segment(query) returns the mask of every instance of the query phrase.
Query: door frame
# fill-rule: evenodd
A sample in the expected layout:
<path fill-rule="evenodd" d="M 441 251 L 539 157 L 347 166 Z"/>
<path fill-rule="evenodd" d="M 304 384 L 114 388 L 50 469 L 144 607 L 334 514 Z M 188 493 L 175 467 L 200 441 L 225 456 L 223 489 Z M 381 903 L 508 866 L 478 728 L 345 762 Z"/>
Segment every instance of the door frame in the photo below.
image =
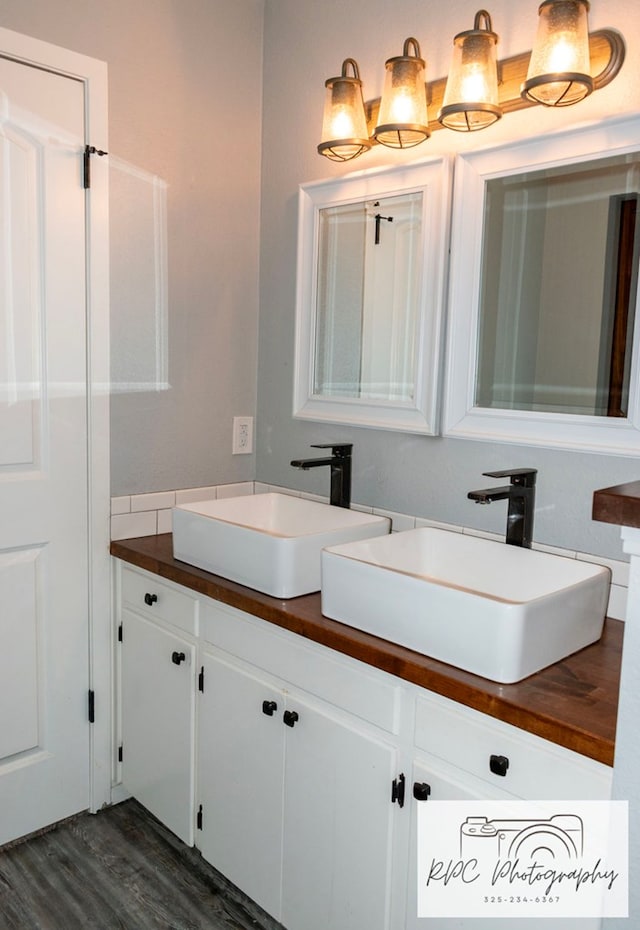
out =
<path fill-rule="evenodd" d="M 109 517 L 110 513 L 109 414 L 110 380 L 109 353 L 109 266 L 108 159 L 94 157 L 92 161 L 91 188 L 86 192 L 85 205 L 86 268 L 87 453 L 88 523 L 87 545 L 88 553 L 89 687 L 95 694 L 95 721 L 90 730 L 90 809 L 94 812 L 111 801 L 113 753 L 112 748 L 112 683 L 111 562 L 109 554 Z M 7 29 L 0 28 L 0 55 L 25 64 L 42 68 L 81 81 L 85 90 L 85 143 L 108 152 L 108 87 L 106 63 Z"/>

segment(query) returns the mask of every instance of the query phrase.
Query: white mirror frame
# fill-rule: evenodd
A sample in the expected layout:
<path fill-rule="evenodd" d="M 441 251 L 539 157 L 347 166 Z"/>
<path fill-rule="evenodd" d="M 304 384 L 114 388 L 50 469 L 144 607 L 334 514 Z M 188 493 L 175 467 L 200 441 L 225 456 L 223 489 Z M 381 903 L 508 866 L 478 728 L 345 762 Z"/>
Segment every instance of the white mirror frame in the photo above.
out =
<path fill-rule="evenodd" d="M 435 158 L 399 167 L 366 170 L 338 178 L 301 185 L 299 194 L 295 356 L 293 406 L 293 417 L 302 419 L 434 435 L 438 433 L 438 418 L 440 367 L 451 177 L 451 159 Z M 360 398 L 327 397 L 313 393 L 316 321 L 319 211 L 324 208 L 418 191 L 423 192 L 422 240 L 420 250 L 419 313 L 414 401 L 407 403 Z"/>
<path fill-rule="evenodd" d="M 637 316 L 634 331 L 628 417 L 621 419 L 556 413 L 482 408 L 474 406 L 476 372 L 485 186 L 488 180 L 532 170 L 592 160 L 640 150 L 640 118 L 613 120 L 491 149 L 461 155 L 456 158 L 452 217 L 445 403 L 443 431 L 448 436 L 485 441 L 517 443 L 623 455 L 640 455 L 640 320 Z"/>

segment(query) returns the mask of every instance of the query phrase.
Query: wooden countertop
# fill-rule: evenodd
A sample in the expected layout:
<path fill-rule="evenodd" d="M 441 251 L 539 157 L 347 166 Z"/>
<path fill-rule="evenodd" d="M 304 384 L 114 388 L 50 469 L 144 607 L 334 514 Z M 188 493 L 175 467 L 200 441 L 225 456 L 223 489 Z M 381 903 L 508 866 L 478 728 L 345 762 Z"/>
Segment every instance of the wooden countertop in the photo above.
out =
<path fill-rule="evenodd" d="M 640 481 L 636 481 L 603 489 L 594 492 L 592 515 L 593 519 L 598 521 L 638 528 L 640 524 Z"/>
<path fill-rule="evenodd" d="M 620 669 L 624 623 L 607 618 L 602 640 L 517 684 L 503 685 L 492 682 L 324 617 L 321 612 L 320 594 L 314 594 L 281 601 L 173 559 L 172 534 L 153 536 L 112 542 L 110 551 L 113 556 L 307 638 L 406 680 L 608 765 L 613 765 Z"/>

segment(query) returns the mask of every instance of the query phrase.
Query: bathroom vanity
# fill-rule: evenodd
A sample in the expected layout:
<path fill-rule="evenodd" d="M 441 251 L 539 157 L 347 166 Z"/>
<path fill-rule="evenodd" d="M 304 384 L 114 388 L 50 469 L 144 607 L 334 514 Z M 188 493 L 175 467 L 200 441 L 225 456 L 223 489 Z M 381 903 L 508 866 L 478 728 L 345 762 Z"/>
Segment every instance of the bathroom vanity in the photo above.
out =
<path fill-rule="evenodd" d="M 289 930 L 414 930 L 439 924 L 415 918 L 417 809 L 429 799 L 606 799 L 610 793 L 623 624 L 608 619 L 601 641 L 515 685 L 495 684 L 321 616 L 319 593 L 282 601 L 174 560 L 171 534 L 111 543 L 116 566 L 121 707 L 121 757 L 115 777 L 166 825 Z M 596 930 L 600 920 L 565 920 L 566 930 Z M 473 930 L 494 926 L 495 920 L 473 920 Z M 528 918 L 527 930 L 547 924 Z"/>

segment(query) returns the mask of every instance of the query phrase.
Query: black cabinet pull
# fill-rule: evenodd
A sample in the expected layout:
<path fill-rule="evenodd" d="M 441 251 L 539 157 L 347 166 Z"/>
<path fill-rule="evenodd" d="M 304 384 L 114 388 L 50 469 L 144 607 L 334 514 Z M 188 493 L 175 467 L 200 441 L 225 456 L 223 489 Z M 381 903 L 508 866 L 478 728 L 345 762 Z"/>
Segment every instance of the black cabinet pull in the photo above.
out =
<path fill-rule="evenodd" d="M 292 728 L 299 719 L 299 715 L 296 711 L 292 711 L 286 710 L 283 716 L 283 720 L 284 724 Z"/>
<path fill-rule="evenodd" d="M 180 652 L 174 651 L 171 656 L 171 660 L 174 664 L 179 665 L 186 660 L 186 656 L 184 652 Z"/>
<path fill-rule="evenodd" d="M 427 801 L 431 793 L 431 789 L 429 784 L 425 782 L 414 782 L 413 789 L 413 796 L 416 800 L 421 801 Z"/>
<path fill-rule="evenodd" d="M 509 761 L 508 757 L 501 755 L 497 755 L 491 754 L 489 762 L 490 771 L 494 774 L 502 777 L 506 776 L 509 765 Z"/>
<path fill-rule="evenodd" d="M 264 700 L 262 704 L 262 711 L 264 715 L 273 716 L 277 708 L 277 702 L 270 700 Z"/>
<path fill-rule="evenodd" d="M 392 803 L 396 803 L 396 801 L 401 809 L 404 805 L 405 793 L 405 776 L 402 772 L 398 777 L 399 778 L 393 780 L 392 785 L 392 790 L 391 799 Z"/>
<path fill-rule="evenodd" d="M 157 602 L 158 598 L 156 594 L 152 594 L 147 592 L 144 596 L 144 601 L 146 605 L 151 606 L 156 602 Z"/>

